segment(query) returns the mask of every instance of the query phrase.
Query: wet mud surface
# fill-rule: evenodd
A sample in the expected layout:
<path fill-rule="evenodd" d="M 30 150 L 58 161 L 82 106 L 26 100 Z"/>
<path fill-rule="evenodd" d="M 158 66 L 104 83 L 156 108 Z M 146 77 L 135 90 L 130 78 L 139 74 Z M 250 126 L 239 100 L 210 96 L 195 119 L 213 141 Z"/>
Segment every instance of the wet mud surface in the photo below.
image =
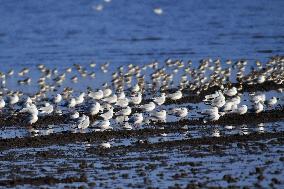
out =
<path fill-rule="evenodd" d="M 5 187 L 17 187 L 21 186 L 30 187 L 47 186 L 56 188 L 65 186 L 87 188 L 104 187 L 112 187 L 114 183 L 118 188 L 143 188 L 147 187 L 178 188 L 255 188 L 259 187 L 280 188 L 283 186 L 284 142 L 284 132 L 280 133 L 270 133 L 228 136 L 219 138 L 213 137 L 175 141 L 163 141 L 155 143 L 150 143 L 138 141 L 129 146 L 122 145 L 116 146 L 106 149 L 100 147 L 90 146 L 83 143 L 60 145 L 39 148 L 29 148 L 2 150 L 1 157 L 0 186 Z"/>

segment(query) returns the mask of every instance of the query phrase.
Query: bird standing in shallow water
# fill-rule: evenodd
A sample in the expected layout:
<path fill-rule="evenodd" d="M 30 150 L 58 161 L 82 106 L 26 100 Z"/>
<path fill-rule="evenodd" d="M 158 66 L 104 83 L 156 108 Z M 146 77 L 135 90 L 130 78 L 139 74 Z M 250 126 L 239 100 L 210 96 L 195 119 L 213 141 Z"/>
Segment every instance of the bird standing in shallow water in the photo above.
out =
<path fill-rule="evenodd" d="M 248 107 L 247 109 L 247 105 L 244 105 L 240 106 L 240 107 L 236 109 L 236 113 L 240 114 L 241 115 L 245 114 L 246 112 L 247 114 Z"/>
<path fill-rule="evenodd" d="M 107 112 L 104 113 L 99 116 L 101 117 L 105 120 L 109 120 L 113 117 L 114 111 L 113 112 L 113 107 L 109 105 L 107 108 Z"/>
<path fill-rule="evenodd" d="M 139 126 L 143 121 L 143 114 L 141 113 L 137 113 L 133 114 L 131 119 L 128 121 L 134 124 L 135 126 Z"/>
<path fill-rule="evenodd" d="M 90 114 L 93 116 L 98 114 L 100 110 L 101 106 L 100 103 L 96 102 L 95 103 L 91 105 L 90 110 Z"/>
<path fill-rule="evenodd" d="M 2 98 L 0 101 L 0 110 L 4 108 L 6 104 L 4 99 Z"/>
<path fill-rule="evenodd" d="M 257 114 L 263 111 L 264 110 L 264 106 L 263 106 L 262 102 L 257 102 L 259 103 L 255 103 L 253 107 L 254 107 L 255 113 L 257 113 Z"/>
<path fill-rule="evenodd" d="M 277 105 L 278 99 L 279 98 L 273 97 L 272 98 L 266 101 L 265 100 L 265 104 L 269 107 L 271 107 L 275 105 L 276 103 Z"/>
<path fill-rule="evenodd" d="M 111 144 L 108 142 L 103 142 L 105 143 L 102 143 L 101 142 L 100 147 L 105 148 L 111 148 Z"/>
<path fill-rule="evenodd" d="M 92 126 L 99 128 L 99 131 L 102 131 L 114 129 L 110 126 L 110 121 L 108 120 L 101 120 L 103 121 L 98 121 L 93 124 Z"/>
<path fill-rule="evenodd" d="M 62 100 L 62 98 L 61 94 L 57 94 L 54 98 L 53 101 L 55 104 L 59 104 Z"/>
<path fill-rule="evenodd" d="M 162 110 L 160 111 L 156 111 L 152 113 L 151 114 L 150 118 L 148 118 L 152 121 L 155 121 L 166 122 L 167 113 L 166 110 Z"/>
<path fill-rule="evenodd" d="M 183 95 L 181 91 L 182 90 L 179 90 L 171 94 L 168 94 L 168 96 L 170 99 L 175 101 L 181 99 Z"/>
<path fill-rule="evenodd" d="M 142 105 L 139 107 L 145 112 L 150 112 L 154 110 L 156 106 L 154 102 L 150 102 L 150 103 Z"/>
<path fill-rule="evenodd" d="M 174 108 L 170 110 L 170 113 L 174 115 L 179 118 L 183 118 L 187 117 L 188 113 L 188 109 L 184 107 L 180 107 L 182 108 Z"/>
<path fill-rule="evenodd" d="M 80 114 L 76 111 L 73 113 L 71 113 L 70 118 L 70 119 L 75 120 L 79 118 L 80 116 Z"/>
<path fill-rule="evenodd" d="M 48 103 L 45 103 L 44 107 L 39 108 L 40 113 L 43 114 L 47 114 L 47 115 L 52 113 L 54 109 L 53 106 L 54 105 L 52 105 L 47 102 Z"/>
<path fill-rule="evenodd" d="M 203 118 L 203 122 L 206 123 L 210 121 L 215 121 L 219 120 L 220 116 L 221 115 L 217 112 L 213 112 L 209 114 Z"/>
<path fill-rule="evenodd" d="M 16 94 L 14 94 L 11 96 L 9 96 L 9 102 L 8 100 L 9 104 L 10 106 L 11 104 L 11 106 L 19 102 L 19 98 L 18 94 L 14 93 Z"/>
<path fill-rule="evenodd" d="M 89 127 L 90 123 L 89 117 L 85 115 L 82 115 L 82 117 L 79 117 L 77 123 L 77 127 L 80 129 L 85 129 Z"/>
<path fill-rule="evenodd" d="M 29 114 L 27 118 L 27 122 L 30 126 L 31 125 L 37 122 L 38 120 L 38 115 L 36 114 Z"/>
<path fill-rule="evenodd" d="M 140 93 L 136 93 L 138 94 L 130 97 L 130 102 L 135 105 L 139 105 L 142 101 L 142 94 Z"/>
<path fill-rule="evenodd" d="M 153 98 L 153 101 L 158 105 L 160 105 L 164 104 L 164 103 L 166 99 L 166 97 L 165 93 L 161 93 L 161 96 Z"/>

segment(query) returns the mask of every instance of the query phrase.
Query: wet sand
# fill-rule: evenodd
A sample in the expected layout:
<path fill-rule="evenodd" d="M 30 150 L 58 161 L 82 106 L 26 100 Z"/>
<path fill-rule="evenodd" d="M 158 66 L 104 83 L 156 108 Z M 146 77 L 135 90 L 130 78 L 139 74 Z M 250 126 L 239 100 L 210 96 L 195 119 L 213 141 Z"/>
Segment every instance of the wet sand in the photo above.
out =
<path fill-rule="evenodd" d="M 15 151 L 7 152 L 1 156 L 1 161 L 15 162 L 8 168 L 19 173 L 9 173 L 9 179 L 1 179 L 0 186 L 6 187 L 27 186 L 50 186 L 57 187 L 61 186 L 92 187 L 111 187 L 110 183 L 116 184 L 120 187 L 139 188 L 154 186 L 174 188 L 246 188 L 266 186 L 279 188 L 283 183 L 282 177 L 284 173 L 282 168 L 284 153 L 283 149 L 284 141 L 284 132 L 279 133 L 266 133 L 260 134 L 254 133 L 242 136 L 238 135 L 215 138 L 213 137 L 175 141 L 165 141 L 152 144 L 146 142 L 138 142 L 130 146 L 119 146 L 108 149 L 94 147 L 90 147 L 77 149 L 70 147 L 65 148 L 60 146 L 64 143 L 59 142 L 57 149 L 44 148 L 41 150 L 25 151 L 27 152 Z M 20 161 L 28 161 L 34 158 L 34 167 L 28 163 L 23 167 L 16 164 Z M 34 176 L 33 171 L 39 169 L 44 176 Z M 43 144 L 48 139 L 42 138 L 33 140 Z M 37 143 L 30 140 L 29 147 L 38 147 Z M 46 169 L 48 162 L 54 162 L 54 167 Z M 0 175 L 7 174 L 6 171 L 1 171 Z M 17 177 L 16 174 L 25 175 L 25 177 Z M 57 141 L 65 141 L 64 137 Z M 233 166 L 239 166 L 238 170 Z M 42 164 L 41 168 L 36 165 Z M 129 137 L 125 135 L 122 137 Z M 122 180 L 122 183 L 118 184 Z"/>

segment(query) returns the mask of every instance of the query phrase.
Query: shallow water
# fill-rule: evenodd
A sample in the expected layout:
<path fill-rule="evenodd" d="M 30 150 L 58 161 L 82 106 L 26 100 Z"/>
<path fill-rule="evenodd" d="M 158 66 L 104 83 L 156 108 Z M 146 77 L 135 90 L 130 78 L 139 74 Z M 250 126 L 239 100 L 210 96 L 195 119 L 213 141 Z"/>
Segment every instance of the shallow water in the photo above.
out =
<path fill-rule="evenodd" d="M 108 61 L 116 65 L 122 65 L 127 63 L 142 64 L 156 59 L 162 61 L 168 57 L 197 60 L 207 57 L 236 58 L 258 59 L 262 60 L 270 55 L 283 54 L 284 50 L 283 43 L 284 20 L 282 10 L 284 2 L 280 0 L 271 1 L 259 0 L 222 1 L 214 2 L 209 0 L 203 1 L 194 1 L 182 0 L 178 2 L 172 1 L 153 1 L 149 0 L 141 2 L 121 0 L 121 1 L 114 0 L 109 3 L 101 1 L 71 1 L 65 0 L 61 1 L 49 0 L 42 2 L 35 0 L 22 1 L 18 0 L 9 1 L 5 0 L 1 2 L 0 11 L 1 23 L 0 34 L 0 64 L 6 66 L 1 69 L 16 68 L 20 66 L 28 66 L 42 63 L 52 66 L 64 67 L 76 63 L 84 64 L 94 61 L 101 63 Z M 155 7 L 161 7 L 165 12 L 161 15 L 157 15 L 152 12 Z M 92 8 L 100 3 L 105 7 L 100 13 Z"/>
<path fill-rule="evenodd" d="M 169 57 L 174 59 L 193 60 L 194 65 L 202 58 L 210 57 L 214 59 L 219 57 L 225 60 L 231 58 L 235 60 L 242 58 L 250 60 L 257 60 L 266 61 L 268 57 L 278 54 L 283 54 L 284 50 L 284 20 L 282 10 L 284 2 L 280 0 L 270 1 L 260 0 L 221 1 L 217 3 L 209 0 L 205 1 L 199 1 L 181 0 L 177 3 L 173 1 L 153 1 L 149 0 L 138 3 L 136 1 L 114 0 L 109 3 L 102 1 L 72 1 L 64 0 L 59 2 L 54 0 L 48 0 L 44 2 L 33 0 L 24 1 L 16 0 L 10 1 L 6 0 L 1 2 L 0 11 L 1 24 L 0 31 L 0 70 L 5 72 L 12 68 L 18 71 L 24 67 L 31 67 L 34 71 L 36 64 L 42 63 L 51 69 L 57 67 L 62 70 L 76 63 L 86 65 L 94 61 L 99 65 L 110 61 L 110 72 L 119 66 L 131 63 L 141 65 L 155 60 L 162 61 Z M 82 87 L 90 86 L 96 88 L 109 79 L 109 74 L 103 74 L 97 66 L 94 70 L 98 78 L 90 80 L 80 78 L 80 83 L 84 83 Z M 12 89 L 24 89 L 30 92 L 35 92 L 33 83 L 29 86 L 20 86 L 15 82 L 18 78 L 14 76 L 6 82 Z M 152 10 L 157 7 L 161 7 L 165 12 L 161 15 L 155 15 Z M 95 5 L 103 4 L 104 9 L 99 12 L 93 9 Z M 39 77 L 38 72 L 33 71 L 30 76 Z M 82 86 L 76 84 L 77 88 Z"/>

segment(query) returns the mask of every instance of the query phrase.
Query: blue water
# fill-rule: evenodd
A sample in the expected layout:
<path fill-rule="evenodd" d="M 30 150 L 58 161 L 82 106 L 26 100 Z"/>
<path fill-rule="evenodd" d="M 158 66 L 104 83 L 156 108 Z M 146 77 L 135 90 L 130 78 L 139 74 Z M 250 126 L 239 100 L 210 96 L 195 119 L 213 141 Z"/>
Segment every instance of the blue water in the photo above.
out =
<path fill-rule="evenodd" d="M 64 67 L 75 63 L 86 64 L 92 61 L 99 63 L 110 62 L 116 65 L 122 65 L 127 63 L 142 64 L 156 59 L 162 61 L 168 57 L 176 58 L 198 60 L 205 57 L 220 57 L 225 59 L 230 58 L 241 58 L 265 60 L 270 56 L 284 53 L 284 17 L 283 13 L 284 1 L 280 0 L 269 1 L 265 0 L 240 0 L 236 1 L 228 0 L 217 1 L 207 0 L 202 1 L 184 0 L 175 1 L 149 0 L 141 1 L 113 0 L 109 3 L 102 1 L 80 0 L 73 1 L 65 0 L 47 0 L 43 1 L 33 0 L 2 0 L 0 7 L 0 64 L 5 66 L 1 70 L 13 67 L 33 65 L 43 63 L 52 66 Z M 157 7 L 163 8 L 164 14 L 156 15 L 152 10 Z M 101 3 L 104 7 L 102 11 L 96 11 L 93 7 Z"/>
<path fill-rule="evenodd" d="M 242 58 L 265 61 L 272 55 L 284 55 L 284 0 L 218 0 L 175 0 L 113 0 L 109 3 L 99 0 L 0 0 L 0 72 L 13 68 L 18 71 L 24 67 L 33 66 L 34 70 L 27 76 L 32 76 L 32 85 L 20 87 L 17 83 L 18 75 L 7 78 L 7 85 L 9 89 L 24 90 L 29 93 L 39 89 L 36 83 L 40 72 L 35 73 L 35 65 L 40 63 L 45 64 L 50 68 L 58 67 L 62 73 L 63 69 L 75 63 L 86 65 L 94 61 L 99 64 L 110 62 L 111 71 L 118 66 L 132 63 L 141 65 L 154 60 L 162 61 L 169 57 L 186 60 L 191 59 L 195 63 L 202 58 L 209 57 L 227 59 L 238 59 Z M 0 154 L 1 165 L 1 181 L 18 177 L 25 178 L 33 178 L 41 176 L 52 176 L 56 178 L 64 178 L 70 176 L 79 177 L 82 173 L 86 174 L 89 182 L 96 182 L 99 186 L 111 187 L 116 186 L 124 188 L 135 183 L 141 186 L 146 186 L 143 180 L 147 178 L 150 182 L 149 186 L 166 188 L 177 183 L 184 187 L 189 181 L 204 182 L 204 178 L 209 178 L 208 186 L 228 186 L 222 179 L 223 175 L 228 173 L 240 178 L 235 185 L 240 186 L 247 185 L 253 187 L 257 177 L 250 174 L 255 171 L 255 167 L 269 167 L 269 171 L 264 172 L 265 178 L 260 184 L 267 188 L 272 176 L 278 178 L 283 183 L 282 162 L 278 161 L 283 155 L 283 146 L 268 142 L 267 151 L 261 151 L 252 144 L 250 148 L 236 148 L 236 144 L 228 145 L 221 156 L 210 153 L 205 156 L 193 156 L 207 152 L 208 146 L 201 146 L 195 149 L 189 146 L 179 147 L 175 150 L 162 149 L 154 149 L 142 152 L 128 152 L 119 156 L 119 151 L 102 156 L 90 153 L 86 149 L 90 147 L 94 148 L 100 145 L 95 142 L 89 143 L 71 143 L 64 146 L 48 146 L 40 148 L 18 148 L 5 150 Z M 283 132 L 283 122 L 253 125 L 192 127 L 182 134 L 171 133 L 162 140 L 177 140 L 197 137 L 238 134 L 246 134 L 254 132 Z M 0 134 L 0 138 L 24 137 L 62 132 L 69 129 L 67 125 L 51 125 L 44 128 L 30 131 L 23 128 L 12 127 L 3 129 Z M 87 86 L 98 87 L 100 82 L 110 79 L 109 74 L 104 74 L 96 68 L 97 79 L 83 78 L 76 84 L 66 84 L 82 91 Z M 114 149 L 123 145 L 132 145 L 136 138 L 109 141 Z M 48 158 L 33 155 L 38 151 L 54 152 L 59 151 L 60 157 Z M 193 168 L 189 166 L 183 167 L 175 164 L 183 161 L 203 162 L 200 166 Z M 83 183 L 54 184 L 44 187 L 57 188 L 67 186 L 79 186 Z M 146 176 L 139 175 L 139 169 L 144 170 L 150 164 L 160 165 L 155 169 L 146 171 Z M 174 174 L 184 172 L 180 170 L 187 170 L 188 176 L 179 180 L 172 179 Z M 83 160 L 94 166 L 82 170 L 79 166 L 78 160 Z M 152 10 L 159 7 L 163 9 L 163 15 L 156 15 Z M 148 138 L 150 142 L 160 142 L 161 136 Z M 97 11 L 93 8 L 99 4 L 103 5 L 103 11 Z M 124 180 L 121 176 L 122 172 L 129 174 L 129 178 Z M 158 155 L 164 158 L 154 161 L 150 157 L 156 157 Z M 73 71 L 67 78 L 79 74 Z M 157 173 L 164 173 L 164 178 L 159 177 Z M 197 174 L 192 174 L 190 170 L 197 170 Z M 281 172 L 275 175 L 269 173 L 277 171 Z M 108 165 L 115 165 L 112 169 L 108 169 Z M 114 181 L 112 175 L 118 177 Z M 265 164 L 273 159 L 271 164 Z M 122 170 L 123 166 L 130 168 Z M 19 183 L 18 187 L 25 187 Z M 275 92 L 270 93 L 275 96 Z"/>

